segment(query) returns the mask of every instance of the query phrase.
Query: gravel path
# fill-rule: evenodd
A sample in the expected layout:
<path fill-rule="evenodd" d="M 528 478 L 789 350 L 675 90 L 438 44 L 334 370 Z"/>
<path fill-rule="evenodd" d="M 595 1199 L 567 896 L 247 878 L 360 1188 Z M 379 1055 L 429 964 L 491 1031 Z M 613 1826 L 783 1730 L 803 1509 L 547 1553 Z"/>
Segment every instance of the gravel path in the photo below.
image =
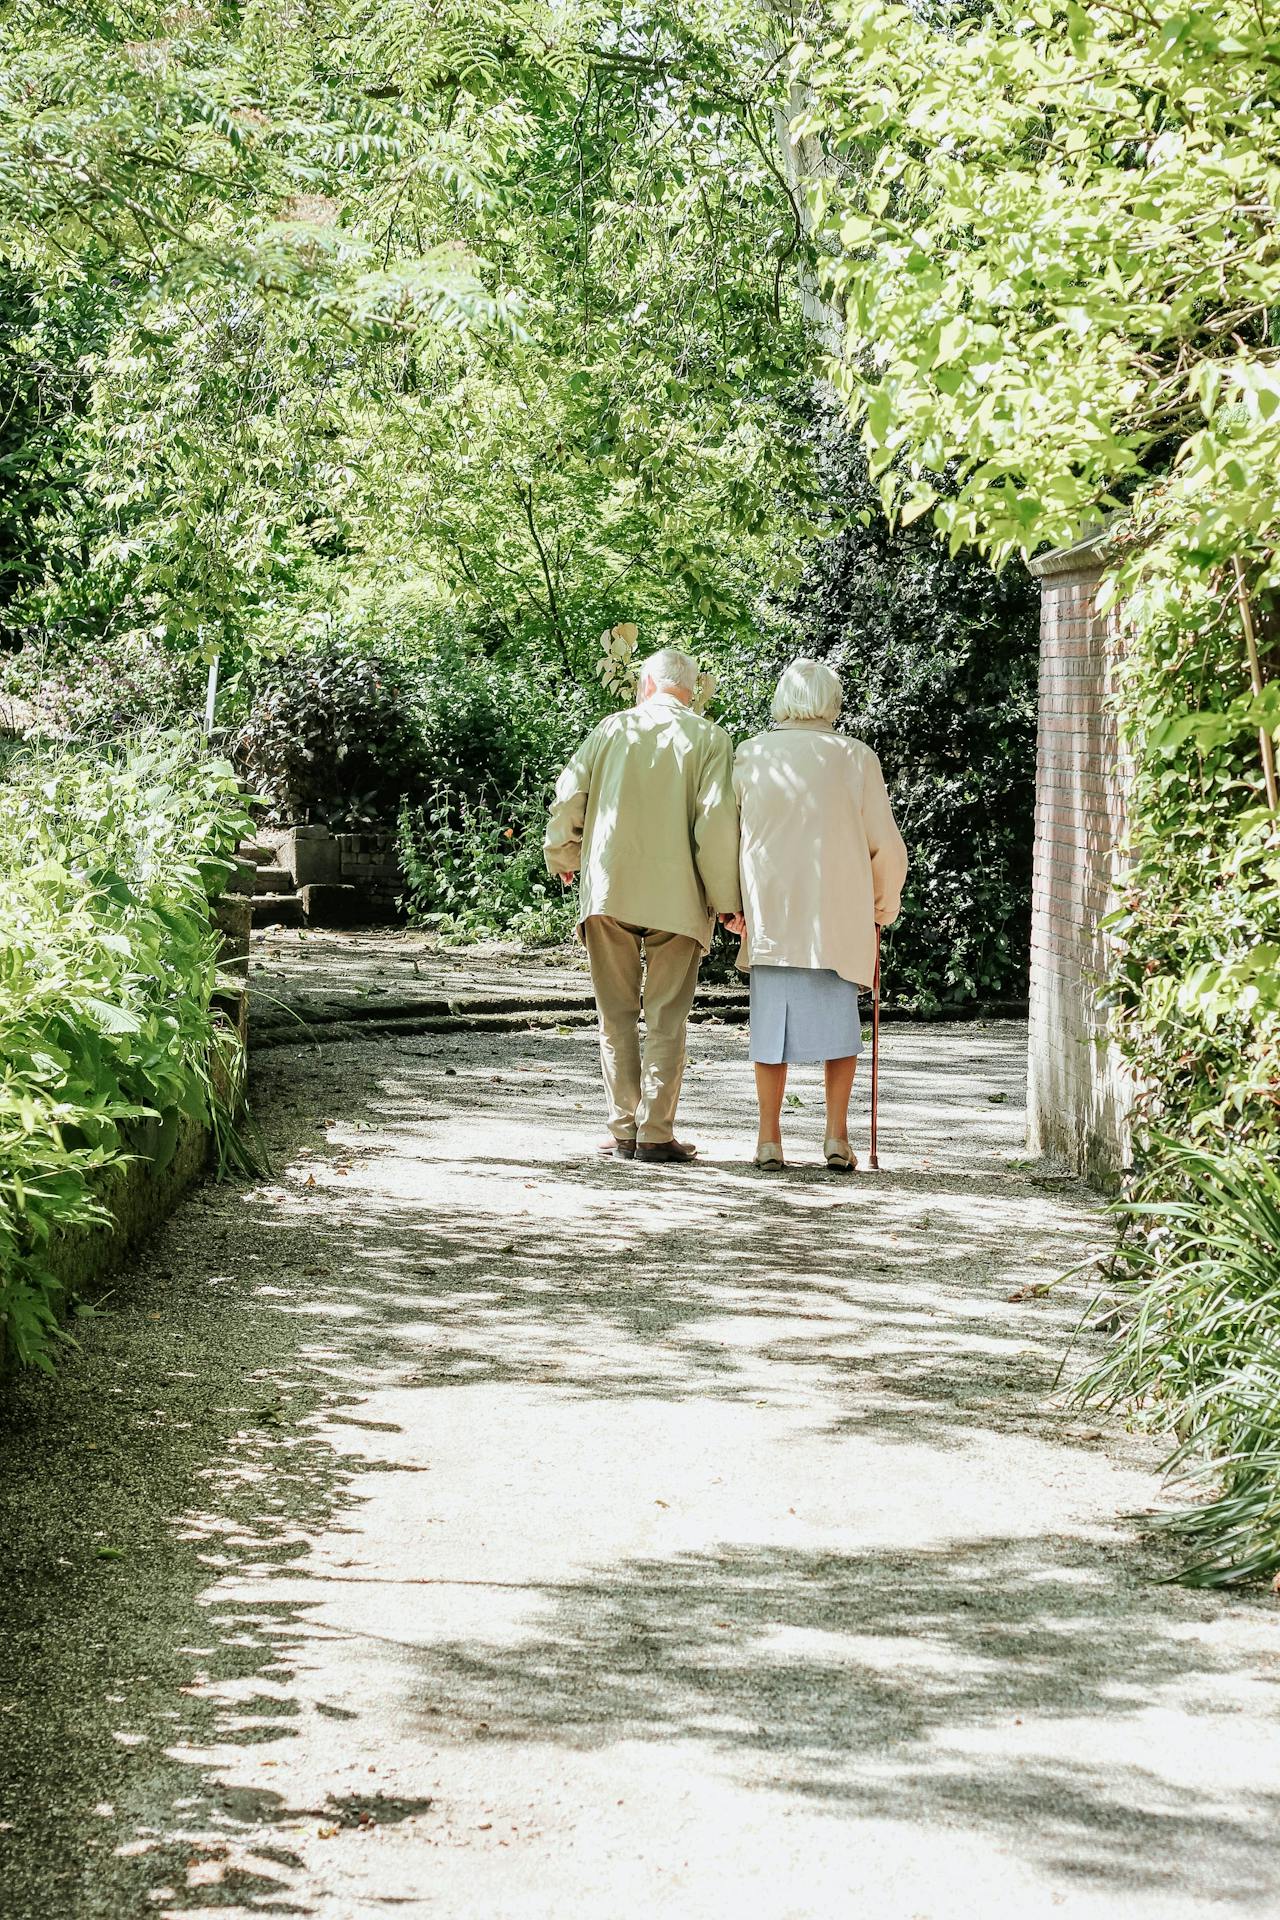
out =
<path fill-rule="evenodd" d="M 1105 1237 L 1095 1200 L 1020 1159 L 1024 1030 L 1011 1025 L 888 1030 L 882 1173 L 842 1182 L 817 1167 L 816 1069 L 797 1076 L 793 1173 L 774 1180 L 747 1165 L 749 1077 L 741 1028 L 696 1028 L 682 1124 L 704 1155 L 689 1171 L 601 1163 L 594 1044 L 588 1032 L 432 1033 L 275 1048 L 256 1068 L 255 1105 L 274 1160 L 270 1181 L 200 1190 L 106 1303 L 57 1381 L 21 1383 L 0 1434 L 4 1540 L 0 1722 L 6 1920 L 194 1913 L 598 1920 L 639 1915 L 956 1920 L 960 1916 L 1173 1916 L 1280 1913 L 1276 1610 L 1270 1599 L 1220 1599 L 1158 1584 L 1169 1565 L 1126 1517 L 1159 1501 L 1146 1444 L 1053 1406 L 1052 1380 L 1083 1295 L 1033 1291 Z"/>

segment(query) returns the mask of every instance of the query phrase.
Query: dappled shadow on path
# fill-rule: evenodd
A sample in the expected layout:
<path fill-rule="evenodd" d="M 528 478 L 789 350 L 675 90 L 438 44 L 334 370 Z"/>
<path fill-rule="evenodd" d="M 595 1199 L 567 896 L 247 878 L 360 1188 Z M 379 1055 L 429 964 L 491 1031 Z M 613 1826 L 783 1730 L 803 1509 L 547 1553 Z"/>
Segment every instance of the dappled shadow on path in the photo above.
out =
<path fill-rule="evenodd" d="M 1266 1781 L 1215 1806 L 1197 1785 L 1172 1782 L 1157 1750 L 1144 1765 L 1144 1720 L 1155 1701 L 1230 1670 L 1231 1660 L 1175 1628 L 1182 1609 L 1133 1590 L 1117 1606 L 1117 1553 L 1081 1542 L 993 1538 L 924 1551 L 848 1555 L 742 1547 L 630 1563 L 544 1591 L 538 1630 L 513 1647 L 441 1642 L 417 1650 L 405 1661 L 421 1707 L 461 1726 L 484 1722 L 493 1741 L 553 1740 L 583 1747 L 622 1739 L 699 1741 L 734 1765 L 746 1754 L 765 1763 L 757 1778 L 845 1814 L 955 1821 L 1015 1836 L 1056 1873 L 1101 1878 L 1114 1889 L 1179 1883 L 1219 1898 L 1256 1899 L 1272 1860 L 1280 1787 Z M 1130 1718 L 1138 1723 L 1119 1767 L 1105 1731 Z M 992 1749 L 986 1731 L 1026 1726 L 1022 1751 Z"/>
<path fill-rule="evenodd" d="M 357 1076 L 343 1050 L 277 1055 L 276 1181 L 197 1197 L 53 1389 L 25 1388 L 1 1458 L 14 1575 L 0 1601 L 6 1699 L 23 1718 L 5 1780 L 16 1920 L 106 1913 L 434 1911 L 417 1853 L 446 1834 L 450 1753 L 599 1755 L 624 1742 L 692 1750 L 763 1806 L 779 1796 L 830 1824 L 909 1820 L 928 1831 L 970 1828 L 1048 1873 L 1134 1892 L 1169 1887 L 1246 1906 L 1266 1898 L 1277 1794 L 1230 1778 L 1214 1795 L 1160 1734 L 1181 1715 L 1213 1746 L 1271 1683 L 1212 1631 L 1229 1606 L 1153 1585 L 1165 1563 L 1097 1522 L 1048 1526 L 1000 1480 L 1034 1472 L 1050 1490 L 1097 1457 L 1099 1435 L 1048 1398 L 1084 1295 L 1007 1299 L 1080 1258 L 1099 1234 L 1093 1206 L 1016 1163 L 1017 1067 L 1006 1038 L 932 1033 L 900 1052 L 886 1130 L 910 1165 L 844 1183 L 815 1168 L 769 1183 L 746 1165 L 720 1092 L 744 1098 L 745 1068 L 691 1093 L 708 1129 L 705 1163 L 682 1173 L 598 1161 L 566 1128 L 566 1105 L 596 1100 L 588 1036 L 368 1049 Z M 465 1522 L 493 1499 L 498 1535 L 525 1501 L 550 1518 L 518 1542 L 472 1538 Z M 647 1447 L 657 1475 L 695 1457 L 698 1500 L 643 1483 Z M 946 1476 L 992 1489 L 986 1510 L 946 1511 Z M 638 1505 L 684 1531 L 640 1551 Z M 590 1509 L 580 1538 L 557 1539 L 559 1507 Z M 865 1481 L 902 1473 L 901 1501 L 871 1501 Z M 749 1491 L 729 1510 L 713 1484 L 740 1471 Z M 592 1477 L 610 1443 L 629 1456 L 613 1479 Z"/>

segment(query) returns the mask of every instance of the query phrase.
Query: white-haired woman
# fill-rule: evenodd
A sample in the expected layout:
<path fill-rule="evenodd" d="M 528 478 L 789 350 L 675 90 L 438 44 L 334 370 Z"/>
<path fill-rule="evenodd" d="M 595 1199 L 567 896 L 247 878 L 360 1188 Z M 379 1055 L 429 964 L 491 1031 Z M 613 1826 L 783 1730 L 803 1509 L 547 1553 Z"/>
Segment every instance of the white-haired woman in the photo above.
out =
<path fill-rule="evenodd" d="M 848 1110 L 862 1039 L 858 991 L 873 984 L 877 930 L 896 919 L 908 863 L 877 757 L 864 743 L 834 731 L 844 695 L 837 675 L 822 662 L 801 658 L 785 669 L 772 699 L 772 729 L 745 742 L 736 753 L 734 781 L 741 817 L 740 867 L 744 912 L 729 921 L 744 937 L 738 965 L 751 971 L 751 1041 L 760 1117 L 756 1164 L 768 1170 L 782 1167 L 781 1116 L 789 1064 L 824 1062 L 826 1110 L 824 1157 L 829 1168 L 847 1173 L 857 1165 L 848 1141 Z"/>

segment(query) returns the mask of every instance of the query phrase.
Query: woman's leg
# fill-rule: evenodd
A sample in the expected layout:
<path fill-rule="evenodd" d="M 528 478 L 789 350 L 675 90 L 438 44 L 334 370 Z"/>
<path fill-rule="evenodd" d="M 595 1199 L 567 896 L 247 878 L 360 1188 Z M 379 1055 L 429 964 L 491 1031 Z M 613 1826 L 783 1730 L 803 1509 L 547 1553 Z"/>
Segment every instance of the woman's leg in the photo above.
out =
<path fill-rule="evenodd" d="M 769 1143 L 781 1144 L 780 1119 L 787 1078 L 787 1063 L 769 1064 L 756 1062 L 755 1073 L 759 1115 L 758 1146 Z"/>
<path fill-rule="evenodd" d="M 848 1139 L 848 1110 L 857 1067 L 857 1055 L 851 1055 L 824 1061 L 824 1083 L 826 1106 L 826 1137 L 846 1144 Z"/>

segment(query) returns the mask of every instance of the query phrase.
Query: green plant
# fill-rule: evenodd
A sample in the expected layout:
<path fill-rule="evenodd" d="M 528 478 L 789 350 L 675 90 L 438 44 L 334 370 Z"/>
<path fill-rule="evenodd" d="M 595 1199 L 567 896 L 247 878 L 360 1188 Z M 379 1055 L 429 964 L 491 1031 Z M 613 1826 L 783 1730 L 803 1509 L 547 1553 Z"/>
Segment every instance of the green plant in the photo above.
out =
<path fill-rule="evenodd" d="M 1116 1208 L 1123 1231 L 1106 1273 L 1121 1320 L 1121 1330 L 1102 1361 L 1075 1386 L 1081 1399 L 1135 1405 L 1150 1422 L 1175 1431 L 1179 1441 L 1166 1466 L 1172 1481 L 1203 1504 L 1171 1514 L 1165 1522 L 1194 1552 L 1183 1578 L 1197 1585 L 1227 1585 L 1274 1573 L 1280 1566 L 1280 1168 L 1271 1154 L 1254 1147 L 1189 1146 L 1173 1138 L 1157 1137 L 1165 1180 L 1177 1186 L 1177 1199 L 1126 1200 Z"/>
<path fill-rule="evenodd" d="M 218 939 L 210 923 L 209 896 L 229 870 L 226 857 L 249 823 L 238 781 L 229 763 L 204 758 L 193 739 L 160 735 L 113 750 L 28 751 L 7 764 L 0 795 L 0 1324 L 18 1361 L 48 1368 L 57 1333 L 59 1290 L 46 1256 L 57 1233 L 110 1219 L 102 1198 L 101 1176 L 137 1151 L 140 1125 L 148 1128 L 150 1155 L 161 1162 L 171 1153 L 182 1115 L 204 1122 L 221 1114 L 226 1073 L 235 1071 L 237 1042 L 220 1027 L 212 1002 Z"/>
<path fill-rule="evenodd" d="M 457 941 L 502 936 L 536 942 L 562 941 L 571 931 L 576 917 L 576 895 L 566 891 L 547 873 L 541 849 L 546 805 L 537 790 L 497 809 L 438 783 L 423 806 L 403 808 L 400 819 L 400 856 L 407 883 L 405 902 L 412 918 Z"/>
<path fill-rule="evenodd" d="M 1180 1275 L 1206 1275 L 1248 1252 L 1256 1278 L 1275 1253 L 1242 1233 L 1240 1199 L 1280 1138 L 1280 814 L 1272 761 L 1280 724 L 1276 611 L 1280 596 L 1277 172 L 1280 156 L 1275 27 L 1253 0 L 1118 7 L 1109 0 L 988 0 L 981 6 L 838 0 L 830 34 L 794 52 L 806 104 L 790 131 L 792 161 L 808 175 L 807 214 L 832 323 L 845 334 L 838 378 L 887 510 L 902 525 L 930 514 L 955 551 L 969 544 L 996 561 L 1074 540 L 1111 517 L 1106 602 L 1120 637 L 1116 709 L 1130 772 L 1124 897 L 1110 924 L 1113 1031 L 1136 1087 L 1128 1209 L 1174 1208 Z M 1202 1488 L 1219 1471 L 1228 1491 L 1188 1522 L 1216 1579 L 1260 1570 L 1275 1549 L 1260 1492 L 1269 1473 L 1275 1492 L 1280 1405 L 1254 1400 L 1259 1432 L 1250 1453 L 1256 1528 L 1236 1505 L 1239 1436 L 1200 1416 L 1220 1376 L 1238 1396 L 1241 1382 L 1218 1319 L 1187 1318 L 1186 1364 L 1163 1370 L 1159 1342 L 1124 1343 L 1118 1389 L 1196 1442 Z"/>
<path fill-rule="evenodd" d="M 403 793 L 424 785 L 429 765 L 426 743 L 413 718 L 413 678 L 403 658 L 339 638 L 262 665 L 257 674 L 254 700 L 233 741 L 232 751 L 248 782 L 269 802 L 272 818 L 293 821 L 322 821 L 343 829 L 394 818 Z"/>

